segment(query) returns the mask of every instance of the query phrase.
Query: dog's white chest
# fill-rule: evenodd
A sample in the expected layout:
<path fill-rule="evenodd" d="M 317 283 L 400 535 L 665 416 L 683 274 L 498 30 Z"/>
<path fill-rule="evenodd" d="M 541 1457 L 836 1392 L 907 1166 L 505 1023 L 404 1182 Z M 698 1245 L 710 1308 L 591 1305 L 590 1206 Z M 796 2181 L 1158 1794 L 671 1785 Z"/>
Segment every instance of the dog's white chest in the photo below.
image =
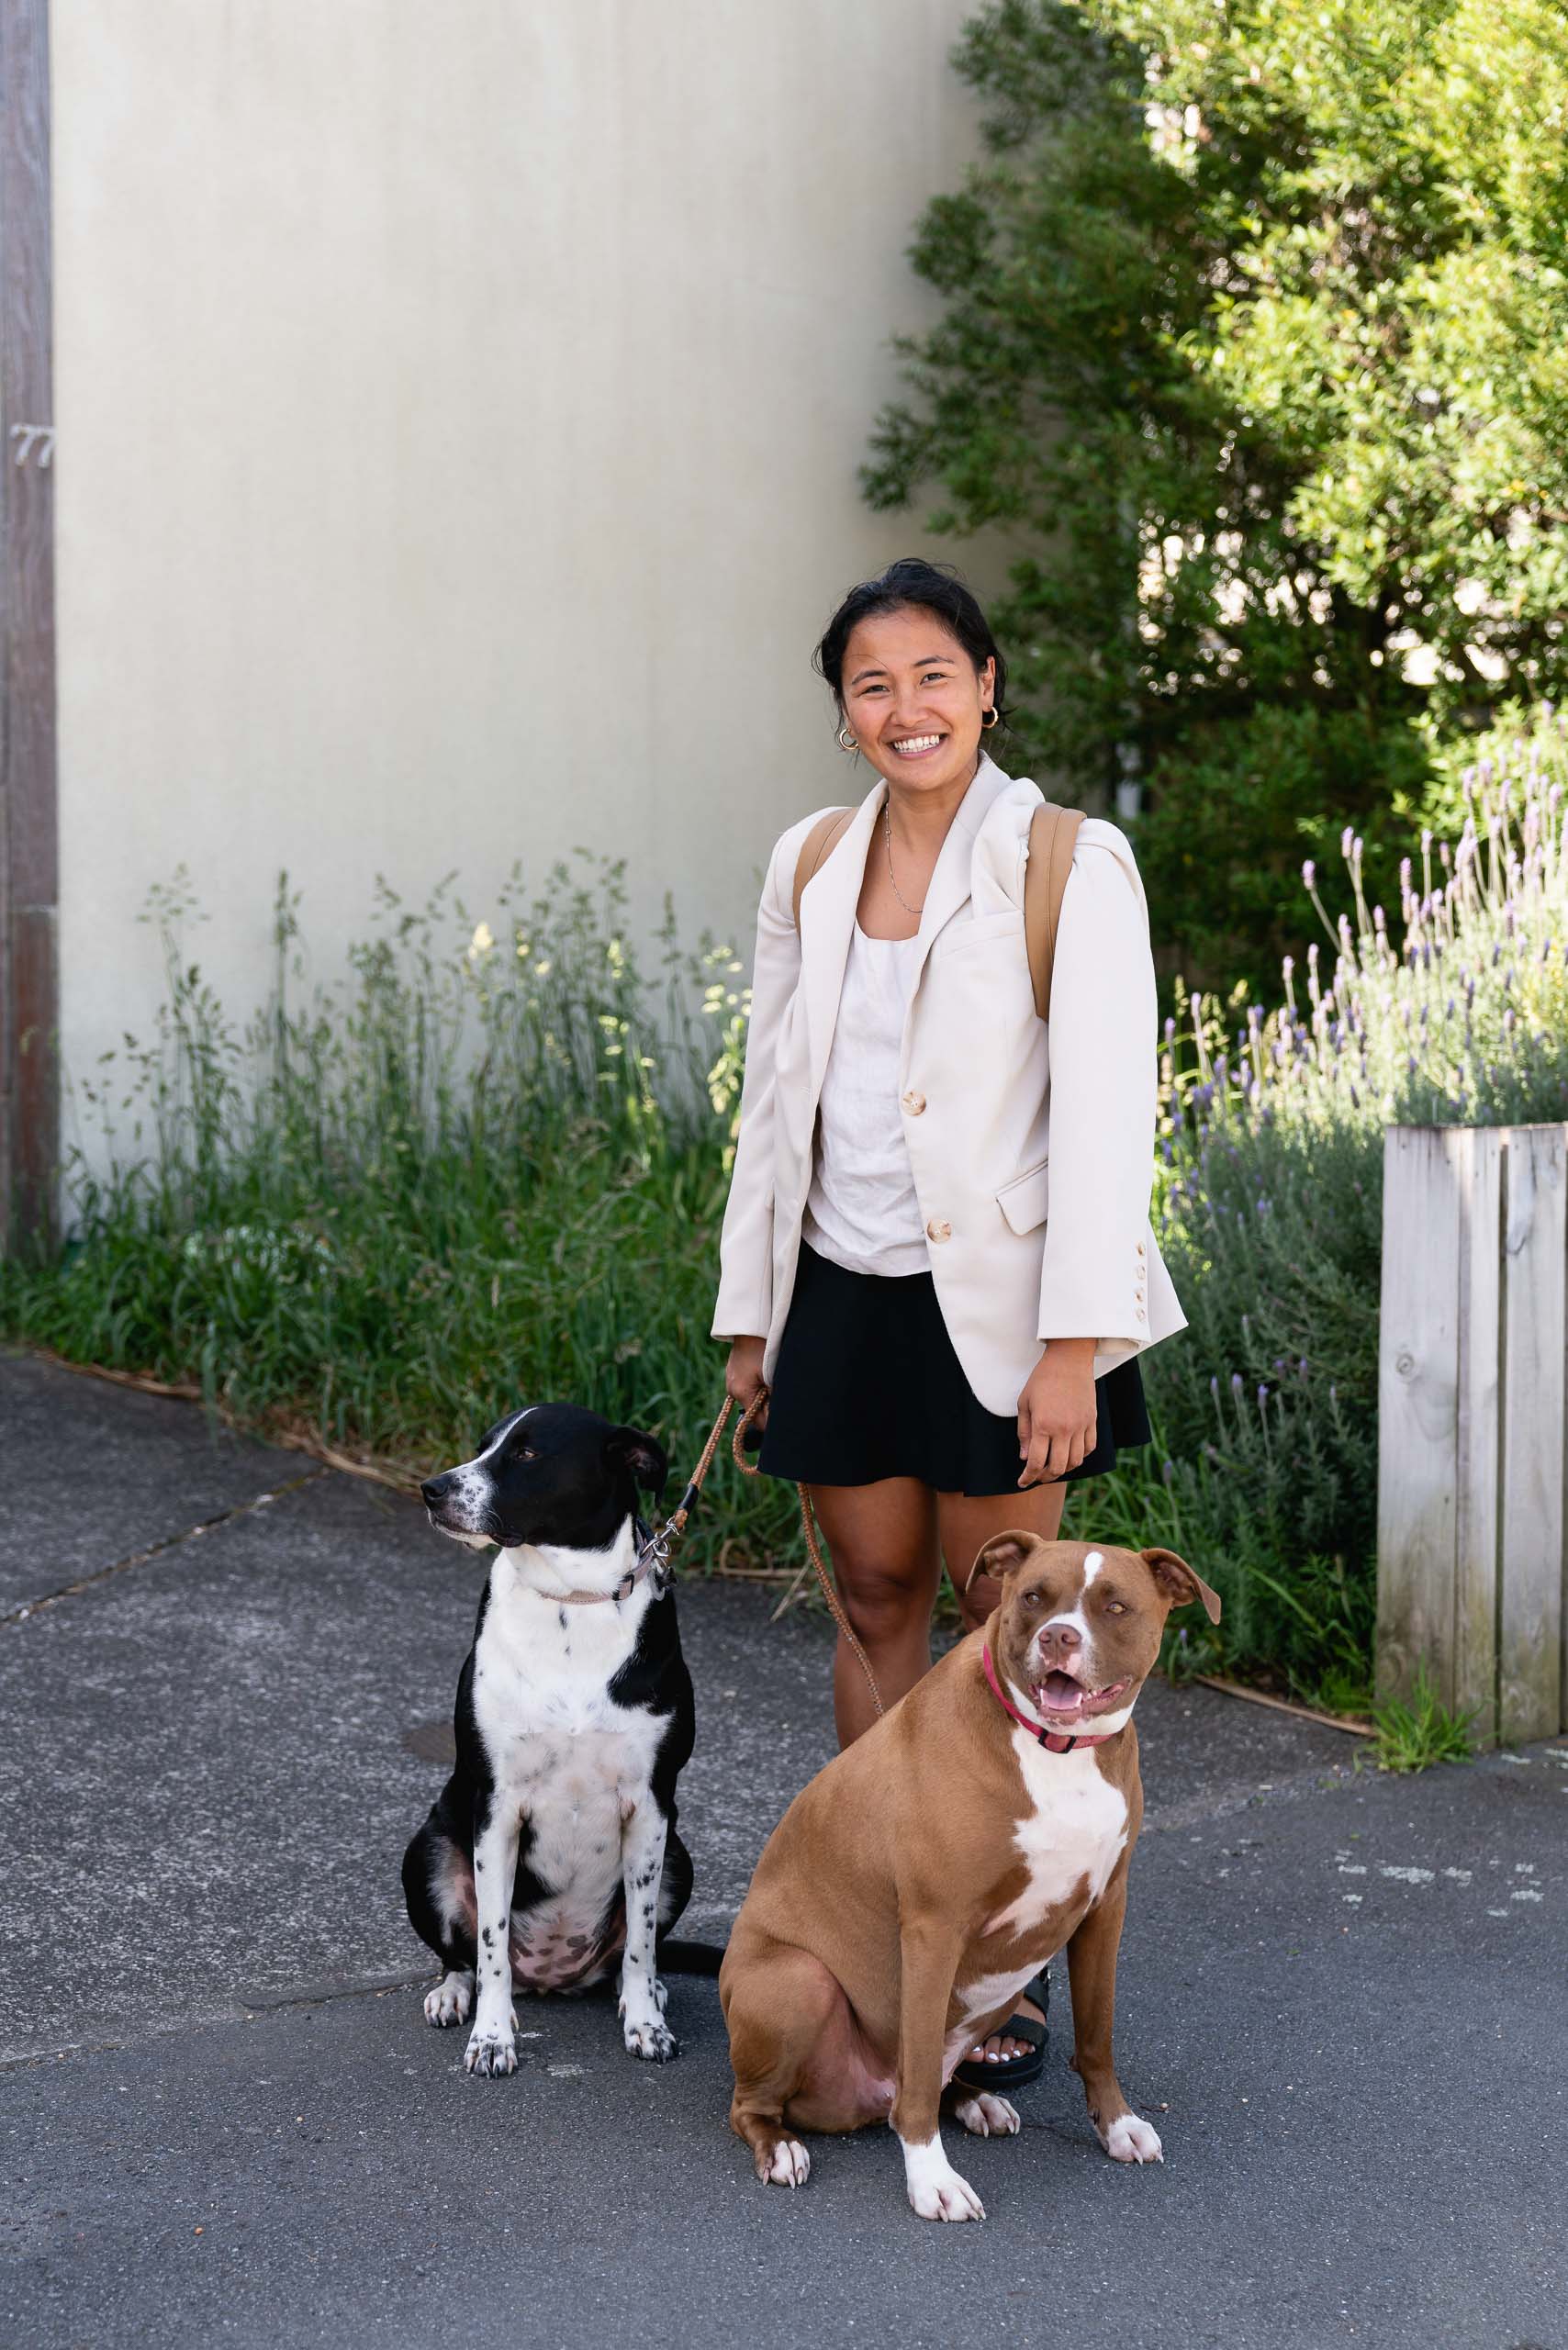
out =
<path fill-rule="evenodd" d="M 610 1684 L 633 1652 L 649 1594 L 641 1589 L 624 1603 L 585 1606 L 556 1603 L 498 1573 L 476 1649 L 472 1705 L 499 1805 L 515 1810 L 529 1830 L 521 1862 L 543 1895 L 526 1905 L 526 1926 L 519 1932 L 519 1970 L 549 1980 L 558 1974 L 563 1954 L 588 1947 L 619 1895 L 623 1820 L 645 1793 L 666 1719 L 644 1708 L 622 1706 L 610 1695 Z"/>
<path fill-rule="evenodd" d="M 1075 1898 L 1092 1903 L 1099 1897 L 1126 1842 L 1127 1805 L 1121 1792 L 1102 1775 L 1092 1750 L 1053 1755 L 1020 1729 L 1011 1734 L 1031 1805 L 1016 1826 L 1014 1842 L 1028 1874 L 1023 1891 L 994 1922 L 995 1928 L 1031 1932 L 1054 1909 Z"/>

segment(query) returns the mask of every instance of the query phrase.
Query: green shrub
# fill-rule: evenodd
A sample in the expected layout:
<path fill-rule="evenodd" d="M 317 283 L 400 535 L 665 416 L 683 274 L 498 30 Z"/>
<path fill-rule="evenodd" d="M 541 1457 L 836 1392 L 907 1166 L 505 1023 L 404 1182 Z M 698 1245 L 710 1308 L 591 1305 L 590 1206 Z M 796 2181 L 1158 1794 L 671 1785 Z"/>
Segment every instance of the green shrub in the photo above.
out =
<path fill-rule="evenodd" d="M 1434 724 L 1450 736 L 1490 722 L 1506 700 L 1560 694 L 1568 681 L 1568 432 L 1564 431 L 1567 14 L 1536 0 L 998 0 L 966 25 L 953 62 L 980 106 L 980 152 L 959 187 L 927 207 L 910 255 L 937 309 L 901 347 L 906 393 L 879 417 L 864 485 L 879 509 L 919 508 L 929 528 L 989 534 L 1009 566 L 992 613 L 1020 701 L 1021 765 L 1077 796 L 1107 792 L 1128 773 L 1149 787 L 1139 856 L 1182 969 L 1204 984 L 1268 979 L 1297 929 L 1294 873 L 1348 822 L 1365 836 L 1368 873 L 1393 880 L 1396 806 L 1419 800 Z"/>

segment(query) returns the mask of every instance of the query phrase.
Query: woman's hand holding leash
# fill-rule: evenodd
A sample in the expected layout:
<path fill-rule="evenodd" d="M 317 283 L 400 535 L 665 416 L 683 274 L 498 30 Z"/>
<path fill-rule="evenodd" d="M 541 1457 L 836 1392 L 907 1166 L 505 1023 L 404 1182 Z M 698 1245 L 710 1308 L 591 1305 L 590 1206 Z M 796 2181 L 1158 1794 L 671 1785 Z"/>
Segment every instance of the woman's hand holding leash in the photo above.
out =
<path fill-rule="evenodd" d="M 1093 1369 L 1095 1341 L 1091 1338 L 1052 1339 L 1020 1394 L 1018 1404 L 1019 1450 L 1024 1465 L 1018 1480 L 1019 1488 L 1058 1480 L 1081 1465 L 1097 1442 L 1098 1411 Z"/>
<path fill-rule="evenodd" d="M 763 1362 L 766 1342 L 760 1336 L 738 1336 L 732 1340 L 726 1365 L 725 1393 L 745 1411 L 763 1389 Z M 745 1429 L 745 1447 L 750 1449 L 759 1443 L 767 1420 L 766 1401 Z"/>

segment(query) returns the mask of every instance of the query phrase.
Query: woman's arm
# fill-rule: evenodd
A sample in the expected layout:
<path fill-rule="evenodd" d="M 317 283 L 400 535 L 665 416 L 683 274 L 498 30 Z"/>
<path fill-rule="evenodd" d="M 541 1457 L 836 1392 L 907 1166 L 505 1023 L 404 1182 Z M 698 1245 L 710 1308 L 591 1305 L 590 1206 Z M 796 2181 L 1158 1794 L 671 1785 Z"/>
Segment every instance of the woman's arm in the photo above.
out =
<path fill-rule="evenodd" d="M 711 1335 L 731 1338 L 766 1335 L 771 1319 L 777 1044 L 783 1013 L 799 982 L 801 949 L 792 910 L 793 876 L 799 845 L 814 817 L 786 834 L 775 848 L 760 901 L 735 1157 L 721 1238 L 721 1277 Z"/>
<path fill-rule="evenodd" d="M 1152 1182 L 1158 1080 L 1157 999 L 1145 897 L 1130 845 L 1116 826 L 1092 820 L 1083 826 L 1062 903 L 1053 976 L 1049 1048 L 1050 1113 L 1049 1204 L 1042 1267 L 1037 1335 L 1044 1340 L 1092 1337 L 1136 1350 L 1148 1341 L 1147 1233 Z"/>

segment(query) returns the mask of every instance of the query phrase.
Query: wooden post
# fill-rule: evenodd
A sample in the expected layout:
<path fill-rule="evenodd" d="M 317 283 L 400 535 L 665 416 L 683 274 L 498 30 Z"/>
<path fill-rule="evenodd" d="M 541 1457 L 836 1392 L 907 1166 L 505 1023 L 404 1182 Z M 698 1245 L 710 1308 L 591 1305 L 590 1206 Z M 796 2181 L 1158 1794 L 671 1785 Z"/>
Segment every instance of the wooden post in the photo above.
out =
<path fill-rule="evenodd" d="M 54 1229 L 59 1141 L 58 1013 L 58 877 L 53 543 L 54 445 L 51 369 L 51 280 L 48 0 L 0 0 L 0 1253 L 49 1241 Z"/>
<path fill-rule="evenodd" d="M 1506 1741 L 1551 1736 L 1562 1727 L 1563 1488 L 1565 1324 L 1564 1274 L 1568 1246 L 1565 1210 L 1563 1126 L 1538 1126 L 1509 1130 L 1503 1234 L 1504 1326 L 1498 1562 L 1498 1736 Z"/>
<path fill-rule="evenodd" d="M 1422 1671 L 1446 1704 L 1474 1716 L 1473 1733 L 1486 1742 L 1549 1736 L 1568 1726 L 1565 1483 L 1568 1447 L 1568 1128 L 1556 1125 L 1499 1129 L 1391 1129 L 1385 1141 L 1380 1390 L 1377 1677 L 1381 1694 L 1409 1697 Z"/>
<path fill-rule="evenodd" d="M 1495 1734 L 1497 1651 L 1496 1574 L 1498 1513 L 1498 1429 L 1502 1295 L 1500 1237 L 1506 1144 L 1501 1129 L 1450 1129 L 1444 1141 L 1461 1184 L 1462 1239 L 1458 1268 L 1459 1312 L 1459 1372 L 1456 1441 L 1456 1532 L 1452 1704 L 1459 1712 L 1473 1714 L 1477 1731 L 1489 1742 Z"/>
<path fill-rule="evenodd" d="M 1461 1194 L 1446 1136 L 1439 1129 L 1390 1129 L 1385 1141 L 1380 1347 L 1377 1675 L 1381 1694 L 1409 1695 L 1424 1668 L 1447 1705 L 1454 1702 L 1453 1628 L 1457 1497 L 1455 1465 L 1459 1375 L 1459 1267 L 1462 1242 Z"/>

